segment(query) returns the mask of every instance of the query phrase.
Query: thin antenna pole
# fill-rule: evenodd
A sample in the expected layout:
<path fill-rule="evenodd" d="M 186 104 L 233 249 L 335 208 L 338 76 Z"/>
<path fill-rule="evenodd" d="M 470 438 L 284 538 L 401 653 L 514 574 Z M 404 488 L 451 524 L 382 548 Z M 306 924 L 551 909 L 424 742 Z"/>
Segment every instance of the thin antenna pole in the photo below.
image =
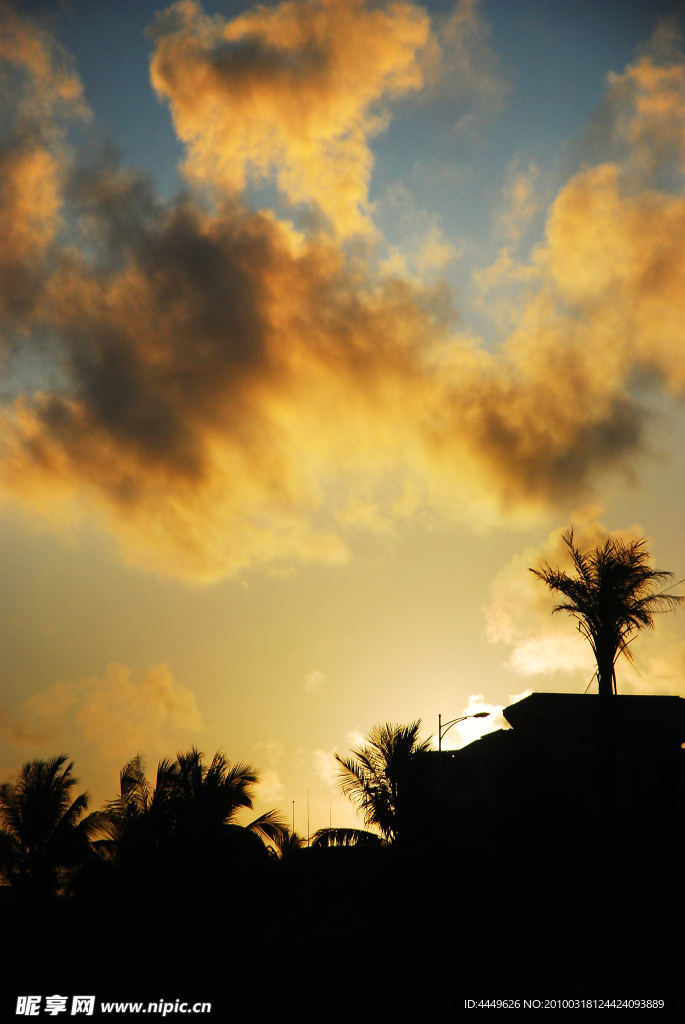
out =
<path fill-rule="evenodd" d="M 307 790 L 307 845 L 309 848 L 310 842 L 310 826 L 309 803 L 309 787 Z"/>
<path fill-rule="evenodd" d="M 295 833 L 295 802 L 293 799 L 292 804 L 292 828 L 293 836 Z"/>
<path fill-rule="evenodd" d="M 438 734 L 439 738 L 438 753 L 438 791 L 440 794 L 442 787 L 442 735 L 441 714 L 439 714 L 439 725 Z"/>

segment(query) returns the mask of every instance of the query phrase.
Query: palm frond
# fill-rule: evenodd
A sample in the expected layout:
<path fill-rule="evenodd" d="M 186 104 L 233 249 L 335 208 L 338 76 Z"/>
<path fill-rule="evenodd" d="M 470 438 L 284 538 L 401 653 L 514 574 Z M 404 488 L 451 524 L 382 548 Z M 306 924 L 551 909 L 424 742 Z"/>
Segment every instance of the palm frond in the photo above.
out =
<path fill-rule="evenodd" d="M 377 847 L 386 845 L 385 840 L 378 834 L 365 830 L 350 828 L 323 828 L 315 832 L 311 839 L 311 848 L 348 847 Z"/>
<path fill-rule="evenodd" d="M 279 812 L 275 810 L 271 810 L 261 815 L 246 826 L 247 829 L 257 834 L 263 839 L 273 842 L 277 845 L 289 834 L 288 824 L 284 816 Z"/>

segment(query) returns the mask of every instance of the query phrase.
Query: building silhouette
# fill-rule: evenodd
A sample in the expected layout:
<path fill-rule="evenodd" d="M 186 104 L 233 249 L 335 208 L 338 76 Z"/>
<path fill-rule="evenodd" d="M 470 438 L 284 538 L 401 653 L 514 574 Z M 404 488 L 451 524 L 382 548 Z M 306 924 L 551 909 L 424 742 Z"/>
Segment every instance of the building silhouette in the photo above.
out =
<path fill-rule="evenodd" d="M 462 821 L 496 815 L 501 820 L 537 823 L 542 828 L 593 817 L 598 810 L 598 695 L 537 692 L 505 708 L 503 714 L 510 727 L 492 732 L 458 750 L 430 751 L 423 756 L 419 772 L 425 806 L 431 807 L 434 818 L 448 828 Z M 685 699 L 675 696 L 619 695 L 612 697 L 613 734 L 612 743 L 615 766 L 616 811 L 641 822 L 672 816 L 685 793 Z"/>

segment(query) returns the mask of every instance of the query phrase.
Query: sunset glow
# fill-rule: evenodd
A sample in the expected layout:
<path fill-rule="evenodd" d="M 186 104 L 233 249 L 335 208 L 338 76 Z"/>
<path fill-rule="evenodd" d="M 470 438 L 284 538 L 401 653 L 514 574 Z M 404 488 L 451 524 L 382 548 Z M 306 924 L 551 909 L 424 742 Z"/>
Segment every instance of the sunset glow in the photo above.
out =
<path fill-rule="evenodd" d="M 564 566 L 563 532 L 572 524 L 580 546 L 646 536 L 657 567 L 685 577 L 685 540 L 681 520 L 685 425 L 685 26 L 674 2 L 616 2 L 291 0 L 257 6 L 226 0 L 112 5 L 108 0 L 0 2 L 0 498 L 2 567 L 0 777 L 10 778 L 24 761 L 66 751 L 95 808 L 115 795 L 119 769 L 140 751 L 148 766 L 191 747 L 255 765 L 262 779 L 256 813 L 278 806 L 306 834 L 307 799 L 311 830 L 358 823 L 335 781 L 334 751 L 345 755 L 378 722 L 423 722 L 423 737 L 436 734 L 438 720 L 488 711 L 450 731 L 444 746 L 459 746 L 503 725 L 502 708 L 534 690 L 585 692 L 594 672 L 592 654 L 527 568 L 542 561 Z M 669 616 L 634 644 L 636 668 L 618 665 L 618 692 L 685 694 L 685 623 Z"/>

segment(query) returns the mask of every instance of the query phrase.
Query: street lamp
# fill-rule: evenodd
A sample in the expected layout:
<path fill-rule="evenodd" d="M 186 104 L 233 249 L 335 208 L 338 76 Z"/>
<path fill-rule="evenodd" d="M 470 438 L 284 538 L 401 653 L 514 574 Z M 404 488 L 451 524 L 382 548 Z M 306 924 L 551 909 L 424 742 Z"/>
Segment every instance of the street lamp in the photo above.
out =
<path fill-rule="evenodd" d="M 480 718 L 489 717 L 490 713 L 486 712 L 479 712 L 472 715 L 461 716 L 443 724 L 439 713 L 439 747 L 438 751 L 439 755 L 438 763 L 439 789 L 441 789 L 442 779 L 442 738 L 452 726 L 470 718 Z"/>

